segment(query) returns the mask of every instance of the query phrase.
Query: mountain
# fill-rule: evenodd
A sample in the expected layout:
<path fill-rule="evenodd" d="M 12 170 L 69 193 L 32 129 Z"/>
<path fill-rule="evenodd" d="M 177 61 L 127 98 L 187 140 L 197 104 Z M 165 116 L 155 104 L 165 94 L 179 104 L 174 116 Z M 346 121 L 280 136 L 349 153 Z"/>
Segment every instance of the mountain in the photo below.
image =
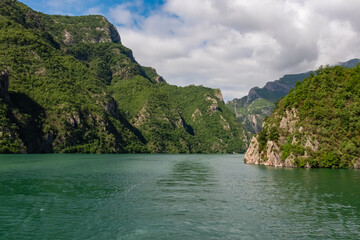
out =
<path fill-rule="evenodd" d="M 265 117 L 270 115 L 274 108 L 276 102 L 287 95 L 291 89 L 295 87 L 297 81 L 303 81 L 312 73 L 317 73 L 314 71 L 310 71 L 304 73 L 283 75 L 279 80 L 267 82 L 263 88 L 255 87 L 250 90 L 248 95 L 238 99 L 234 99 L 226 103 L 226 105 L 236 116 L 239 122 L 241 122 L 244 126 L 245 130 L 253 134 L 257 133 L 261 130 L 263 121 Z M 340 62 L 338 65 L 351 68 L 356 66 L 360 61 L 360 59 L 353 59 L 346 62 Z"/>
<path fill-rule="evenodd" d="M 315 74 L 311 74 L 304 82 L 298 82 L 292 91 L 278 103 L 273 113 L 265 120 L 263 129 L 252 139 L 244 160 L 247 163 L 293 167 L 314 167 L 337 168 L 360 168 L 360 66 L 349 68 L 342 66 L 320 68 Z"/>
<path fill-rule="evenodd" d="M 1 153 L 42 153 L 46 152 L 73 153 L 117 153 L 142 152 L 165 153 L 206 153 L 243 152 L 245 148 L 245 134 L 242 127 L 223 102 L 220 90 L 197 86 L 179 87 L 168 84 L 153 68 L 141 66 L 135 59 L 131 50 L 122 45 L 120 36 L 115 27 L 102 16 L 82 16 L 76 17 L 48 15 L 34 11 L 25 5 L 15 0 L 0 0 L 0 133 Z"/>

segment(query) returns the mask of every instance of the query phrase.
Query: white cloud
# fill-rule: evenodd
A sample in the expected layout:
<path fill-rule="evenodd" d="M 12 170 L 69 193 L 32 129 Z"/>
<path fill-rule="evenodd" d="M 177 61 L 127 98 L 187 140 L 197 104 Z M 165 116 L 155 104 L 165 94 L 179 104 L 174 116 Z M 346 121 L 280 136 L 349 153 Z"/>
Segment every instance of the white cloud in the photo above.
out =
<path fill-rule="evenodd" d="M 141 14 L 144 10 L 144 1 L 142 0 L 132 0 L 134 1 L 125 2 L 121 4 L 119 4 L 114 7 L 109 9 L 109 16 L 113 23 L 122 25 L 123 26 L 130 29 L 136 27 L 137 27 L 139 22 L 143 22 L 144 18 Z"/>
<path fill-rule="evenodd" d="M 360 16 L 357 11 L 360 7 L 360 1 L 354 0 L 343 1 L 339 0 L 330 0 L 325 3 L 319 0 L 222 0 L 169 0 L 158 10 L 153 12 L 146 18 L 134 13 L 128 5 L 119 5 L 108 13 L 116 24 L 120 24 L 119 30 L 123 43 L 134 51 L 135 56 L 139 63 L 155 67 L 165 78 L 169 83 L 180 85 L 197 84 L 222 89 L 225 98 L 229 99 L 246 95 L 250 88 L 256 86 L 263 86 L 266 82 L 280 78 L 283 74 L 300 72 L 310 70 L 322 64 L 333 64 L 340 61 L 345 61 L 360 55 L 359 33 L 360 29 Z M 141 6 L 141 2 L 137 1 L 137 7 Z"/>
<path fill-rule="evenodd" d="M 98 7 L 94 7 L 87 9 L 88 10 L 84 13 L 87 15 L 104 15 L 102 8 L 103 10 L 103 6 L 96 6 Z"/>
<path fill-rule="evenodd" d="M 132 21 L 133 21 L 133 17 L 130 11 L 131 10 L 128 10 L 126 5 L 117 5 L 115 8 L 111 9 L 110 9 L 109 13 L 111 17 L 115 22 L 115 24 L 130 25 L 131 25 Z"/>

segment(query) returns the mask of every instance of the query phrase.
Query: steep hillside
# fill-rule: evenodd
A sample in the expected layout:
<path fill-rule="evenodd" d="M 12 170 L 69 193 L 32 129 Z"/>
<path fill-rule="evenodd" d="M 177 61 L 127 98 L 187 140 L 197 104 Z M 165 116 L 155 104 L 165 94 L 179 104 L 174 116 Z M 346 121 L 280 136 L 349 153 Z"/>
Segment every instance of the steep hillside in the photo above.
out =
<path fill-rule="evenodd" d="M 25 146 L 25 150 L 20 148 L 14 152 L 121 152 L 146 151 L 145 142 L 141 135 L 133 130 L 125 118 L 119 114 L 117 109 L 113 107 L 115 101 L 107 92 L 106 86 L 102 80 L 93 75 L 89 67 L 79 61 L 73 56 L 65 53 L 65 51 L 50 33 L 46 31 L 46 21 L 42 21 L 44 15 L 33 11 L 21 3 L 10 1 L 0 1 L 0 63 L 9 71 L 9 99 L 7 103 L 7 115 L 11 122 L 17 126 L 17 140 Z M 137 144 L 131 145 L 126 143 L 132 141 Z"/>
<path fill-rule="evenodd" d="M 250 90 L 248 95 L 240 99 L 234 99 L 226 103 L 227 107 L 235 114 L 239 122 L 241 122 L 244 126 L 245 130 L 253 134 L 254 134 L 260 131 L 262 127 L 263 119 L 271 113 L 275 107 L 275 103 L 288 94 L 290 90 L 294 88 L 297 81 L 302 81 L 306 78 L 312 73 L 314 74 L 314 71 L 308 71 L 310 72 L 295 74 L 291 74 L 285 75 L 278 80 L 265 83 L 267 84 L 263 88 L 255 87 Z M 346 62 L 342 62 L 337 65 L 351 68 L 356 66 L 360 61 L 360 59 L 353 59 Z"/>
<path fill-rule="evenodd" d="M 302 83 L 298 82 L 296 88 L 280 101 L 271 116 L 265 120 L 263 129 L 251 140 L 250 146 L 246 153 L 244 162 L 248 163 L 281 166 L 298 167 L 322 167 L 345 168 L 360 168 L 360 66 L 351 69 L 344 67 L 337 66 L 318 69 L 316 76 L 313 74 Z"/>
<path fill-rule="evenodd" d="M 185 89 L 170 85 L 150 67 L 143 67 L 136 62 L 131 50 L 123 46 L 116 28 L 101 16 L 84 16 L 80 17 L 52 16 L 36 12 L 14 0 L 0 0 L 0 67 L 4 74 L 4 79 L 8 79 L 8 88 L 0 99 L 0 130 L 1 152 L 165 152 L 169 153 L 186 152 L 241 152 L 245 149 L 243 129 L 218 97 L 219 91 L 201 87 L 191 87 L 194 96 L 187 96 Z M 204 120 L 201 124 L 193 122 L 185 106 L 194 106 L 202 111 Z M 219 107 L 212 110 L 206 105 L 215 104 L 213 98 Z M 223 128 L 224 121 L 229 124 L 230 128 Z M 5 88 L 1 86 L 1 93 Z"/>

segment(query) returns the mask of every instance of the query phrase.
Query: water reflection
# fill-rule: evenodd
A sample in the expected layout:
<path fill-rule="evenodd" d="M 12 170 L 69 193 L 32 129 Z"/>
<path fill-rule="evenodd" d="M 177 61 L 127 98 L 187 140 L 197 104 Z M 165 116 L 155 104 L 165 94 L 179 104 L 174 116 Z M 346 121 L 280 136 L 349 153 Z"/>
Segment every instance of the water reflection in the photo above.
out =
<path fill-rule="evenodd" d="M 218 188 L 218 184 L 215 171 L 210 165 L 210 164 L 199 160 L 189 159 L 182 160 L 174 162 L 170 172 L 156 182 L 157 195 L 154 199 L 154 201 L 165 204 L 170 210 L 175 215 L 181 214 L 188 215 L 195 205 L 197 206 L 198 210 L 203 208 L 205 209 L 208 207 L 209 201 L 217 201 L 215 196 Z M 183 206 L 180 209 L 179 206 Z"/>
<path fill-rule="evenodd" d="M 201 190 L 205 191 L 209 190 L 216 185 L 216 180 L 215 176 L 214 171 L 209 165 L 202 162 L 191 160 L 184 160 L 175 163 L 170 174 L 163 178 L 157 181 L 157 185 L 166 189 L 169 187 L 177 187 L 178 190 L 182 189 L 186 191 Z"/>
<path fill-rule="evenodd" d="M 174 229 L 168 228 L 167 234 L 170 234 L 168 239 L 187 239 L 197 233 L 200 235 L 206 233 L 211 235 L 213 229 L 208 227 L 206 222 L 217 222 L 223 218 L 223 213 L 222 196 L 219 189 L 221 189 L 218 169 L 212 167 L 212 163 L 200 157 L 194 158 L 180 158 L 172 162 L 168 173 L 159 178 L 156 182 L 156 190 L 152 195 L 152 201 L 153 211 L 158 218 L 159 224 L 164 224 L 172 226 L 177 226 L 178 229 Z M 181 237 L 178 235 L 181 231 L 185 235 Z M 201 239 L 198 234 L 197 239 Z"/>

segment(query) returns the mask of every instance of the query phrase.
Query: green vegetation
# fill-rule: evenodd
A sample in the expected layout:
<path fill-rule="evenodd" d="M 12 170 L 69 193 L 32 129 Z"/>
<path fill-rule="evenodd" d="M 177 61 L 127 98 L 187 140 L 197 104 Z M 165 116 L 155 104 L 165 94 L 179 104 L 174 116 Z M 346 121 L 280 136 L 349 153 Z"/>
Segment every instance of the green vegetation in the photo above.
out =
<path fill-rule="evenodd" d="M 281 146 L 282 156 L 282 161 L 292 155 L 296 158 L 295 164 L 301 167 L 307 164 L 312 167 L 341 168 L 351 168 L 360 162 L 360 66 L 349 68 L 336 66 L 334 67 L 322 67 L 318 70 L 316 75 L 312 74 L 303 82 L 298 82 L 295 89 L 290 92 L 287 96 L 278 103 L 274 113 L 266 120 L 264 129 L 259 134 L 257 138 L 261 146 L 265 146 L 268 140 L 276 141 Z M 291 112 L 296 114 L 296 118 L 293 113 L 290 122 L 295 119 L 293 130 L 289 127 L 285 128 L 280 128 L 280 121 Z M 274 128 L 279 129 L 279 137 L 274 138 L 272 132 Z"/>
<path fill-rule="evenodd" d="M 237 141 L 236 139 L 243 139 L 245 135 L 243 129 L 234 116 L 226 107 L 222 100 L 219 98 L 220 90 L 215 90 L 208 88 L 196 86 L 178 87 L 169 85 L 165 85 L 163 89 L 177 105 L 186 123 L 190 125 L 188 127 L 188 132 L 193 133 L 195 143 L 193 148 L 200 152 L 238 152 L 239 147 L 245 149 L 245 143 Z"/>
<path fill-rule="evenodd" d="M 23 143 L 21 141 L 17 133 L 19 129 L 18 128 L 9 118 L 9 111 L 7 106 L 1 98 L 0 100 L 0 153 L 18 153 L 23 151 L 24 149 Z"/>
<path fill-rule="evenodd" d="M 77 153 L 113 153 L 129 152 L 200 153 L 243 152 L 245 148 L 243 130 L 241 126 L 217 96 L 218 90 L 193 86 L 182 88 L 167 84 L 151 67 L 143 67 L 136 62 L 130 50 L 121 44 L 120 37 L 113 25 L 101 16 L 70 17 L 66 16 L 51 16 L 36 12 L 15 0 L 2 0 L 0 4 L 0 66 L 5 67 L 9 70 L 9 85 L 10 101 L 0 99 L 0 130 L 1 152 L 54 152 Z"/>

